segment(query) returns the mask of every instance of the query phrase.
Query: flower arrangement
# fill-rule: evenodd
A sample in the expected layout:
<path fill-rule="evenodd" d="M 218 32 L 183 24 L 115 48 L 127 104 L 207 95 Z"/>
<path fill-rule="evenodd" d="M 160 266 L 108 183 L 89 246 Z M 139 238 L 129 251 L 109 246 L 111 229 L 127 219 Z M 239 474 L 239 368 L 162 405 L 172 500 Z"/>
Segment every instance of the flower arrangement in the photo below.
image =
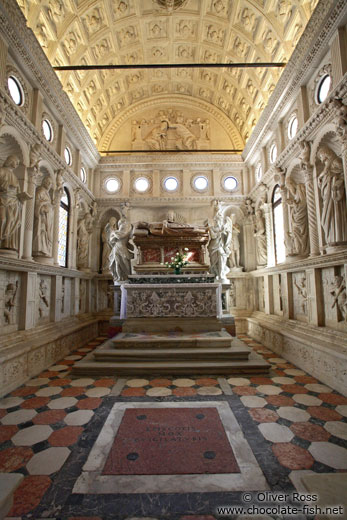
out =
<path fill-rule="evenodd" d="M 182 268 L 188 264 L 189 251 L 188 248 L 184 248 L 184 252 L 183 253 L 177 252 L 175 256 L 171 258 L 171 262 L 165 262 L 165 266 L 171 268 L 175 269 L 175 274 L 180 274 Z"/>

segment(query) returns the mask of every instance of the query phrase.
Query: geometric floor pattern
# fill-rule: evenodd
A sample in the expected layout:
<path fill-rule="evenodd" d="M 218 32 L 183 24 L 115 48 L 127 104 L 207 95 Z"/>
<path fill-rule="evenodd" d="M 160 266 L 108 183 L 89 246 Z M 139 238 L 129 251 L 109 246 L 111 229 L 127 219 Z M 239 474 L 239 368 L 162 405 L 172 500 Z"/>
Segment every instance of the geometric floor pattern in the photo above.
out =
<path fill-rule="evenodd" d="M 126 493 L 100 494 L 96 495 L 71 492 L 113 407 L 138 403 L 142 406 L 168 403 L 172 406 L 206 406 L 210 403 L 221 403 L 231 411 L 241 429 L 266 480 L 270 490 L 294 491 L 295 475 L 302 471 L 320 473 L 347 472 L 347 399 L 245 335 L 238 336 L 272 365 L 268 376 L 240 377 L 197 376 L 187 377 L 154 377 L 119 379 L 108 377 L 98 378 L 70 377 L 71 366 L 104 341 L 106 337 L 98 337 L 12 392 L 0 401 L 0 472 L 16 472 L 24 475 L 24 479 L 15 494 L 14 506 L 7 517 L 13 519 L 52 519 L 71 520 L 87 518 L 94 520 L 144 518 L 182 520 L 211 520 L 219 517 L 216 508 L 226 504 L 241 504 L 242 497 L 239 491 L 220 492 L 213 489 L 199 493 L 142 493 L 140 489 L 129 497 Z M 260 518 L 282 518 L 279 514 Z"/>

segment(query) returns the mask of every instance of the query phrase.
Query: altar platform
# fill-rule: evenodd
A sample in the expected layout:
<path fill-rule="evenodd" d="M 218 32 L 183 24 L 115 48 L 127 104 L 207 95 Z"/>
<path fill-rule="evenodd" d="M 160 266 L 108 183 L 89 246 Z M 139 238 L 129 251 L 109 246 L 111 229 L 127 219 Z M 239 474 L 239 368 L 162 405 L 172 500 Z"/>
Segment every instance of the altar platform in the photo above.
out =
<path fill-rule="evenodd" d="M 215 283 L 213 275 L 201 274 L 160 275 L 148 274 L 130 275 L 128 283 L 121 284 L 121 304 L 120 317 L 122 321 L 122 331 L 110 339 L 81 361 L 74 365 L 73 372 L 77 375 L 105 375 L 174 374 L 253 374 L 266 373 L 271 366 L 240 340 L 231 336 L 223 327 L 222 318 L 222 287 L 220 283 Z"/>

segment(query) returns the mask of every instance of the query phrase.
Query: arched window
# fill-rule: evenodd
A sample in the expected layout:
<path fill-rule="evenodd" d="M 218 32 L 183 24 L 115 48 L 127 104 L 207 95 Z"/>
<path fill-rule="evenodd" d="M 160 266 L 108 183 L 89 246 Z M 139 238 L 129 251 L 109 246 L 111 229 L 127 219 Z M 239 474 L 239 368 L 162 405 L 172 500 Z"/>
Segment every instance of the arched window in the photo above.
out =
<path fill-rule="evenodd" d="M 68 192 L 66 188 L 64 188 L 64 193 L 61 198 L 60 202 L 59 215 L 59 227 L 58 250 L 58 261 L 59 265 L 63 267 L 67 267 L 68 253 L 68 234 L 69 228 L 70 206 L 70 197 Z"/>
<path fill-rule="evenodd" d="M 277 184 L 274 189 L 272 198 L 273 218 L 274 235 L 275 251 L 275 255 L 276 263 L 280 263 L 285 261 L 284 229 L 283 216 L 283 208 L 281 194 L 280 189 Z"/>

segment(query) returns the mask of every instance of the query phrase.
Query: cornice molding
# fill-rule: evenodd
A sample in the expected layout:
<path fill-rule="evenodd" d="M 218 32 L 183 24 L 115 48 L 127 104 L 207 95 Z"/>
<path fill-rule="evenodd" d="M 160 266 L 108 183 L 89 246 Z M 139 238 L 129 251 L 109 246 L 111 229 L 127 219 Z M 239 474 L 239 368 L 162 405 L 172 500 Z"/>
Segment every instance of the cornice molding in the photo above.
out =
<path fill-rule="evenodd" d="M 280 115 L 285 106 L 292 102 L 309 69 L 317 65 L 317 61 L 321 58 L 320 53 L 325 46 L 328 46 L 334 32 L 342 20 L 345 10 L 345 0 L 321 0 L 318 4 L 301 37 L 291 57 L 278 82 L 272 95 L 244 149 L 243 157 L 246 162 L 261 144 L 267 133 L 276 123 L 280 119 Z"/>
<path fill-rule="evenodd" d="M 26 73 L 34 79 L 34 83 L 39 86 L 41 91 L 49 102 L 52 112 L 56 111 L 61 121 L 67 129 L 80 150 L 84 152 L 89 159 L 91 167 L 95 167 L 100 158 L 95 145 L 76 111 L 65 92 L 62 90 L 62 86 L 58 78 L 45 55 L 32 30 L 27 27 L 25 18 L 15 0 L 2 0 L 0 7 L 0 25 L 4 36 L 10 48 L 16 51 L 16 55 Z"/>
<path fill-rule="evenodd" d="M 55 266 L 51 266 L 42 264 L 35 262 L 28 261 L 20 259 L 15 259 L 3 256 L 0 256 L 0 269 L 8 271 L 33 272 L 40 274 L 56 275 L 60 275 L 64 277 L 79 278 L 92 279 L 95 273 L 86 273 L 81 271 Z"/>
<path fill-rule="evenodd" d="M 272 267 L 262 269 L 258 269 L 249 273 L 253 275 L 251 276 L 257 277 L 272 274 L 287 272 L 294 272 L 301 271 L 307 269 L 313 268 L 317 269 L 327 267 L 346 264 L 346 257 L 347 249 L 341 252 L 308 258 L 288 263 L 283 263 L 279 265 Z"/>
<path fill-rule="evenodd" d="M 134 154 L 102 157 L 98 169 L 101 171 L 112 169 L 129 169 L 129 166 L 136 166 L 136 168 L 143 166 L 150 166 L 158 170 L 158 165 L 163 166 L 167 165 L 180 169 L 184 169 L 188 167 L 197 167 L 195 166 L 210 168 L 216 165 L 216 168 L 223 166 L 227 163 L 230 168 L 238 168 L 245 166 L 241 155 L 231 154 L 215 154 L 195 153 L 193 157 L 190 151 L 178 153 L 149 154 Z"/>
<path fill-rule="evenodd" d="M 230 204 L 231 203 L 240 206 L 244 203 L 246 197 L 239 195 L 230 196 L 222 195 L 221 196 L 217 195 L 200 196 L 196 195 L 197 196 L 176 197 L 174 198 L 169 196 L 167 197 L 160 196 L 156 197 L 148 197 L 144 198 L 143 196 L 133 197 L 123 197 L 97 198 L 96 200 L 99 208 L 109 207 L 113 207 L 118 204 L 120 205 L 125 202 L 129 202 L 130 208 L 139 205 L 144 206 L 156 203 L 156 205 L 161 205 L 165 203 L 173 203 L 176 205 L 182 203 L 195 203 L 199 204 L 204 203 L 210 205 L 213 201 L 217 199 L 222 202 Z"/>

